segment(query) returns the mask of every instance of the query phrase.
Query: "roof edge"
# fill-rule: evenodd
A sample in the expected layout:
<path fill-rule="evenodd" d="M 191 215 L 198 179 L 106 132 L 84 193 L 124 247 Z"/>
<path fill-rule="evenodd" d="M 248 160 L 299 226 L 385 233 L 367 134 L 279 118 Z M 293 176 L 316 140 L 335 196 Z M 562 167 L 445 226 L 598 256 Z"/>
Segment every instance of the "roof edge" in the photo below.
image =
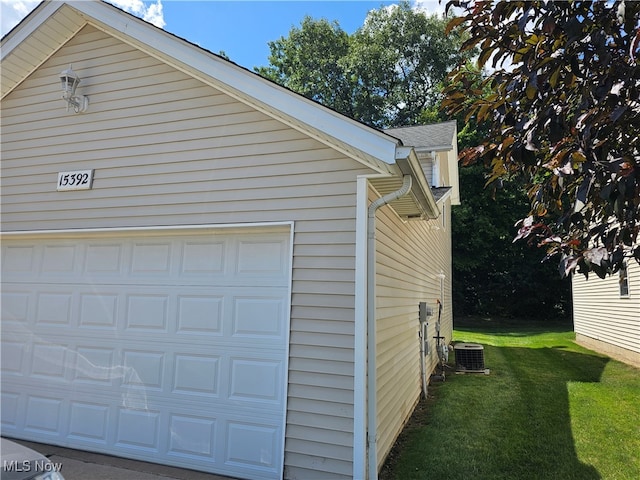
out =
<path fill-rule="evenodd" d="M 231 96 L 283 121 L 293 128 L 304 130 L 306 134 L 312 129 L 338 141 L 343 146 L 351 146 L 363 153 L 362 157 L 344 148 L 342 152 L 381 173 L 389 173 L 389 164 L 393 163 L 397 140 L 386 134 L 309 99 L 188 41 L 125 12 L 113 5 L 100 1 L 65 2 L 61 2 L 77 10 L 92 24 L 99 23 L 97 27 L 188 74 L 194 76 L 194 70 L 207 78 L 198 78 Z M 327 139 L 315 134 L 316 139 L 327 144 Z M 340 145 L 330 144 L 335 148 Z"/>
<path fill-rule="evenodd" d="M 433 219 L 438 218 L 440 211 L 434 196 L 429 186 L 415 151 L 412 147 L 398 147 L 396 150 L 396 163 L 403 175 L 411 175 L 415 185 L 419 188 L 412 188 L 411 190 L 420 204 L 428 218 Z"/>

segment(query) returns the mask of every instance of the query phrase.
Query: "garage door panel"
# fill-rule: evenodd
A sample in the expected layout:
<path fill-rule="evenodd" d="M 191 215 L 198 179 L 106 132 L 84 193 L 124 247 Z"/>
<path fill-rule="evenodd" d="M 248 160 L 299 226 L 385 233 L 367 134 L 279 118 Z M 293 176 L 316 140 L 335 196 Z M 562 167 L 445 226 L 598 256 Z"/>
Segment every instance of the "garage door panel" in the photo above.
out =
<path fill-rule="evenodd" d="M 0 298 L 0 314 L 3 322 L 11 322 L 26 323 L 29 316 L 29 306 L 32 301 L 30 301 L 31 293 L 20 288 L 9 291 L 5 291 L 3 286 L 2 294 Z"/>
<path fill-rule="evenodd" d="M 286 300 L 281 294 L 277 296 L 241 296 L 233 298 L 234 308 L 232 337 L 255 338 L 262 338 L 267 337 L 276 338 L 280 338 L 284 335 L 282 322 L 279 321 L 283 314 L 286 307 Z"/>
<path fill-rule="evenodd" d="M 131 260 L 129 270 L 134 277 L 138 275 L 170 273 L 172 256 L 172 242 L 161 243 L 157 242 L 136 242 L 133 246 L 131 254 Z"/>
<path fill-rule="evenodd" d="M 48 335 L 45 342 L 44 337 L 27 334 L 17 335 L 9 331 L 4 336 L 2 344 L 2 368 L 5 375 L 38 377 L 50 383 L 73 383 L 97 385 L 120 385 L 141 387 L 189 395 L 220 395 L 223 391 L 217 386 L 221 380 L 238 386 L 234 394 L 238 400 L 243 392 L 249 392 L 248 387 L 242 388 L 243 382 L 254 389 L 253 393 L 247 393 L 246 398 L 273 398 L 268 389 L 260 390 L 259 386 L 265 383 L 267 379 L 275 381 L 284 375 L 286 367 L 281 349 L 255 346 L 249 342 L 241 344 L 246 353 L 238 357 L 239 346 L 213 342 L 209 345 L 191 345 L 189 341 L 163 342 L 150 342 L 148 335 L 125 339 L 117 335 L 106 336 L 89 342 L 90 337 L 76 337 L 73 342 L 63 335 Z M 142 348 L 137 345 L 144 342 L 154 348 Z M 120 343 L 117 347 L 112 346 L 114 342 Z"/>
<path fill-rule="evenodd" d="M 151 333 L 155 331 L 189 335 L 223 335 L 249 338 L 256 337 L 266 337 L 281 338 L 287 331 L 282 327 L 280 319 L 287 314 L 287 289 L 282 287 L 258 287 L 213 286 L 207 289 L 180 285 L 163 287 L 120 284 L 118 292 L 116 285 L 91 285 L 76 283 L 61 283 L 57 284 L 33 283 L 30 292 L 25 291 L 22 284 L 8 284 L 4 282 L 2 296 L 2 322 L 28 322 L 32 326 L 67 328 L 93 331 L 97 330 L 142 331 Z M 221 322 L 223 318 L 229 319 L 226 323 Z M 177 321 L 169 322 L 170 318 Z"/>
<path fill-rule="evenodd" d="M 79 300 L 78 320 L 77 324 L 79 328 L 90 328 L 115 329 L 119 315 L 119 296 L 117 292 L 107 290 L 100 292 L 87 292 L 79 293 Z"/>
<path fill-rule="evenodd" d="M 41 324 L 48 324 L 67 325 L 71 324 L 72 310 L 71 310 L 73 301 L 72 294 L 67 292 L 44 291 L 37 293 L 36 304 L 36 323 Z"/>
<path fill-rule="evenodd" d="M 170 415 L 169 421 L 170 436 L 167 454 L 172 456 L 179 457 L 187 460 L 196 458 L 202 461 L 211 462 L 216 462 L 216 441 L 218 422 L 216 418 L 177 413 Z"/>
<path fill-rule="evenodd" d="M 225 300 L 224 295 L 202 292 L 199 296 L 194 293 L 183 295 L 177 295 L 178 320 L 176 326 L 176 333 L 190 335 L 212 335 L 219 336 L 223 334 L 222 325 Z"/>
<path fill-rule="evenodd" d="M 266 360 L 263 355 L 259 358 L 251 358 L 246 357 L 230 357 L 230 376 L 228 398 L 233 401 L 249 403 L 264 406 L 268 404 L 279 404 L 282 400 L 278 379 L 283 376 L 283 363 L 280 359 Z"/>
<path fill-rule="evenodd" d="M 39 280 L 45 280 L 48 285 L 66 285 L 79 287 L 86 286 L 105 288 L 110 286 L 119 287 L 123 285 L 128 285 L 132 287 L 190 287 L 195 288 L 204 286 L 209 288 L 222 289 L 229 287 L 234 288 L 252 288 L 287 287 L 287 285 L 280 285 L 267 277 L 259 277 L 243 278 L 239 276 L 219 278 L 212 276 L 190 276 L 165 278 L 161 275 L 141 275 L 136 278 L 129 275 L 125 276 L 92 276 L 82 273 L 66 276 L 52 274 L 46 279 L 41 273 L 37 272 L 31 274 L 13 273 L 10 280 L 13 285 L 33 285 L 32 275 L 36 275 Z M 82 278 L 81 282 L 73 282 L 69 280 Z M 3 272 L 8 281 L 9 275 Z M 74 275 L 82 275 L 80 277 Z"/>
<path fill-rule="evenodd" d="M 144 388 L 146 390 L 152 390 L 161 391 L 165 382 L 163 382 L 165 363 L 165 353 L 160 351 L 152 351 L 140 349 L 124 349 L 122 353 L 123 365 L 125 372 L 121 383 L 125 386 L 132 386 Z"/>
<path fill-rule="evenodd" d="M 30 377 L 42 379 L 44 381 L 66 381 L 65 377 L 68 347 L 63 343 L 56 344 L 48 343 L 31 343 L 31 350 L 32 354 L 31 361 Z"/>
<path fill-rule="evenodd" d="M 201 396 L 215 397 L 219 397 L 220 393 L 220 384 L 221 374 L 220 370 L 221 360 L 220 356 L 212 355 L 198 355 L 190 353 L 177 353 L 174 358 L 172 392 L 176 394 L 203 397 Z"/>
<path fill-rule="evenodd" d="M 160 411 L 148 408 L 139 410 L 126 408 L 119 408 L 117 416 L 117 427 L 115 443 L 115 447 L 123 447 L 126 449 L 145 450 L 148 452 L 159 453 L 160 444 L 159 431 L 161 414 Z"/>
<path fill-rule="evenodd" d="M 2 269 L 5 274 L 31 274 L 36 272 L 35 267 L 37 264 L 36 256 L 37 252 L 35 245 L 12 245 L 6 246 L 2 249 Z"/>
<path fill-rule="evenodd" d="M 181 254 L 181 268 L 184 276 L 200 276 L 204 275 L 222 277 L 225 272 L 227 249 L 225 242 L 219 241 L 213 241 L 205 242 L 201 240 L 191 240 L 185 242 Z"/>
<path fill-rule="evenodd" d="M 238 275 L 248 278 L 267 276 L 270 278 L 280 278 L 285 279 L 287 275 L 288 265 L 288 250 L 286 242 L 282 240 L 278 241 L 259 241 L 254 239 L 240 238 L 237 246 L 238 254 L 236 265 Z"/>
<path fill-rule="evenodd" d="M 54 434 L 55 435 L 60 431 L 64 421 L 61 417 L 63 414 L 63 399 L 45 395 L 27 395 L 27 404 L 25 422 L 25 430 L 36 433 Z"/>
<path fill-rule="evenodd" d="M 226 444 L 225 461 L 228 465 L 237 465 L 247 467 L 251 467 L 265 471 L 271 471 L 275 473 L 279 462 L 277 446 L 281 435 L 281 431 L 278 425 L 253 422 L 247 418 L 240 420 L 232 420 L 227 423 L 225 446 Z"/>
<path fill-rule="evenodd" d="M 73 357 L 73 361 L 68 363 L 72 369 L 71 376 L 73 382 L 82 384 L 101 385 L 105 385 L 109 386 L 114 385 L 114 380 L 120 376 L 116 367 L 116 357 L 117 353 L 106 341 L 104 346 L 79 344 Z"/>
<path fill-rule="evenodd" d="M 39 241 L 2 241 L 2 425 L 5 435 L 197 469 L 244 478 L 281 478 L 285 416 L 290 267 L 289 232 L 264 232 L 249 230 L 218 234 L 162 235 L 102 238 L 50 239 Z"/>
<path fill-rule="evenodd" d="M 278 470 L 282 448 L 282 432 L 281 415 L 275 411 L 270 417 L 259 409 L 249 409 L 240 417 L 236 406 L 220 408 L 195 416 L 193 411 L 200 411 L 197 405 L 183 404 L 183 409 L 164 402 L 156 402 L 139 391 L 135 402 L 131 402 L 132 395 L 125 395 L 124 404 L 136 404 L 139 408 L 118 406 L 100 401 L 101 395 L 89 396 L 85 401 L 67 401 L 63 393 L 46 389 L 26 396 L 11 392 L 3 392 L 3 428 L 5 434 L 53 443 L 63 442 L 67 446 L 156 461 L 160 458 L 173 458 L 176 464 L 253 478 L 252 472 L 273 472 Z M 21 401 L 25 406 L 24 413 L 16 412 Z"/>
<path fill-rule="evenodd" d="M 69 418 L 69 429 L 68 438 L 83 442 L 87 442 L 98 445 L 107 445 L 108 439 L 108 427 L 111 422 L 111 409 L 109 404 L 105 403 L 86 401 L 71 401 L 69 407 L 70 411 Z"/>
<path fill-rule="evenodd" d="M 11 341 L 3 339 L 1 343 L 1 353 L 2 375 L 15 375 L 22 376 L 24 369 L 23 365 L 24 357 L 25 343 L 20 341 Z"/>
<path fill-rule="evenodd" d="M 41 272 L 44 276 L 50 273 L 56 273 L 69 274 L 75 272 L 77 262 L 80 260 L 76 258 L 77 252 L 78 254 L 76 245 L 70 244 L 66 245 L 49 245 L 45 246 L 42 253 Z"/>
<path fill-rule="evenodd" d="M 85 252 L 84 273 L 90 276 L 94 275 L 102 277 L 110 277 L 122 274 L 123 268 L 124 251 L 125 247 L 119 243 L 116 242 L 112 243 L 90 243 L 86 245 Z"/>
<path fill-rule="evenodd" d="M 17 391 L 6 390 L 3 384 L 2 392 L 0 394 L 0 407 L 2 414 L 2 419 L 1 423 L 3 432 L 15 431 L 17 430 L 20 417 L 19 406 L 20 408 L 20 393 Z"/>
<path fill-rule="evenodd" d="M 130 294 L 126 296 L 125 330 L 157 330 L 163 332 L 167 332 L 168 326 L 168 320 L 169 294 L 141 294 Z"/>
<path fill-rule="evenodd" d="M 13 274 L 17 279 L 21 276 L 33 280 L 32 274 L 37 273 L 47 278 L 57 275 L 63 278 L 76 273 L 109 278 L 115 277 L 154 278 L 160 273 L 178 274 L 186 279 L 204 279 L 207 284 L 211 278 L 224 278 L 224 284 L 235 277 L 242 277 L 244 285 L 251 279 L 258 281 L 266 278 L 283 286 L 287 284 L 289 275 L 289 239 L 280 234 L 262 234 L 260 240 L 254 235 L 216 235 L 217 239 L 202 241 L 202 235 L 171 237 L 165 240 L 141 239 L 123 243 L 121 239 L 99 240 L 89 239 L 78 242 L 74 240 L 54 240 L 7 246 L 3 251 L 3 272 Z"/>

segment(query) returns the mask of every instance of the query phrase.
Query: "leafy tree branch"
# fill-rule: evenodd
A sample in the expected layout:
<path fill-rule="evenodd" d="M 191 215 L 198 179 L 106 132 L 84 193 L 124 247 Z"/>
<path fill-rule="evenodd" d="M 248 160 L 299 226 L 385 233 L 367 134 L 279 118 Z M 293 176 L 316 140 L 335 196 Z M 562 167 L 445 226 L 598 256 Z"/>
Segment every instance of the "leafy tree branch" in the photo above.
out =
<path fill-rule="evenodd" d="M 611 2 L 584 1 L 556 2 L 531 1 L 493 2 L 450 1 L 446 7 L 457 6 L 461 14 L 450 22 L 448 28 L 460 28 L 470 36 L 462 49 L 479 49 L 478 66 L 490 65 L 494 70 L 483 82 L 482 88 L 491 92 L 468 103 L 468 96 L 456 88 L 468 81 L 469 72 L 461 67 L 452 76 L 443 105 L 448 114 L 465 113 L 466 119 L 489 124 L 488 137 L 477 146 L 464 150 L 460 157 L 464 164 L 484 162 L 490 171 L 488 184 L 503 178 L 520 177 L 527 187 L 531 212 L 520 221 L 517 238 L 544 247 L 548 257 L 559 256 L 559 272 L 565 276 L 577 271 L 586 274 L 593 270 L 600 278 L 617 271 L 630 256 L 640 262 L 640 95 L 640 3 L 619 0 Z"/>

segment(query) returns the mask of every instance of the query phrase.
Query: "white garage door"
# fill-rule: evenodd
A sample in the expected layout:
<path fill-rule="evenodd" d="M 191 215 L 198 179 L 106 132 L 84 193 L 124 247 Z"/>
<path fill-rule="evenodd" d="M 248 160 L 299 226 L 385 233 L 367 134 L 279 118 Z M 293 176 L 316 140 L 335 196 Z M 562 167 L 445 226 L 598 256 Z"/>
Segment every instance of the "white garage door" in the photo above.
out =
<path fill-rule="evenodd" d="M 5 237 L 2 242 L 2 428 L 3 435 L 246 478 L 280 478 L 282 474 L 286 392 L 291 257 L 289 226 L 284 230 L 247 229 L 237 230 L 219 229 L 166 232 L 144 232 L 22 239 Z"/>

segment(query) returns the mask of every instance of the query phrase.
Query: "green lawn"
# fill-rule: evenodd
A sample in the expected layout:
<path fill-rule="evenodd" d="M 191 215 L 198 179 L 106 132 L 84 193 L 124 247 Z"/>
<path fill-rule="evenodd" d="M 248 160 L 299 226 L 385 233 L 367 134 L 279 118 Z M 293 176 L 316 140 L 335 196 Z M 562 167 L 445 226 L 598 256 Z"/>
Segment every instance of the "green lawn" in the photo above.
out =
<path fill-rule="evenodd" d="M 485 365 L 491 374 L 456 374 L 451 369 L 446 382 L 429 385 L 429 401 L 420 403 L 380 475 L 381 479 L 485 479 L 490 480 L 573 479 L 578 480 L 607 479 L 640 480 L 640 371 L 577 346 L 570 326 L 553 327 L 512 322 L 506 323 L 479 320 L 455 326 L 454 341 L 478 342 L 484 346 Z M 450 358 L 450 365 L 455 365 L 455 359 Z"/>

